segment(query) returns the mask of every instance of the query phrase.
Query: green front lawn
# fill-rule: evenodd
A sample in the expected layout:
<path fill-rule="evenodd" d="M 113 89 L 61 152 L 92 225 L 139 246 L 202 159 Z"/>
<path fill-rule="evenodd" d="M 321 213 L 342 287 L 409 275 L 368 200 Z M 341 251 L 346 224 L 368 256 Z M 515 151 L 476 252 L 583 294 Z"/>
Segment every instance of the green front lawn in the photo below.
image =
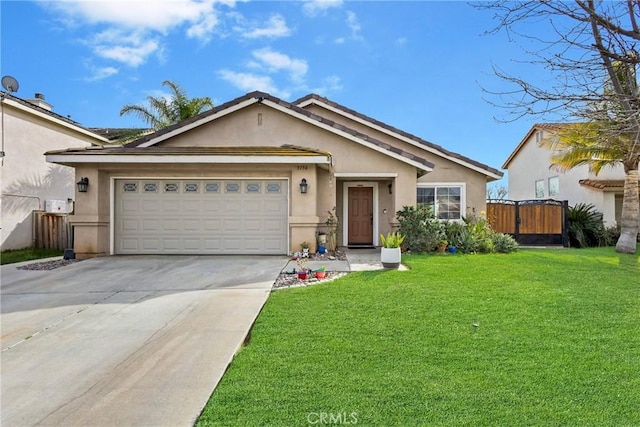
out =
<path fill-rule="evenodd" d="M 613 248 L 556 250 L 530 249 L 507 255 L 412 256 L 403 258 L 412 271 L 360 272 L 326 284 L 274 292 L 254 326 L 251 342 L 237 356 L 211 398 L 197 424 L 231 426 L 355 424 L 389 426 L 432 425 L 595 425 L 640 426 L 640 263 L 637 256 L 615 254 Z"/>
<path fill-rule="evenodd" d="M 63 251 L 55 249 L 35 248 L 34 247 L 21 249 L 1 251 L 0 256 L 0 264 L 8 264 L 26 261 L 59 256 L 63 256 Z"/>

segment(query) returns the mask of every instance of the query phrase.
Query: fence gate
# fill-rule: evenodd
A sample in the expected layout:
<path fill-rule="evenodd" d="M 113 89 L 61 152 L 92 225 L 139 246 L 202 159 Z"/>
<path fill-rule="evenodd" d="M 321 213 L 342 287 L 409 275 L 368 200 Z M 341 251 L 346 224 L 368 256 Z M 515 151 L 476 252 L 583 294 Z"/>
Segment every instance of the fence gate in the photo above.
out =
<path fill-rule="evenodd" d="M 73 247 L 73 239 L 71 229 L 69 223 L 67 214 L 63 214 L 49 213 L 41 211 L 34 211 L 33 233 L 36 247 L 41 248 L 57 249 L 62 250 Z"/>
<path fill-rule="evenodd" d="M 567 210 L 568 210 L 568 201 L 545 200 L 528 200 L 522 201 L 500 200 L 487 200 L 487 220 L 494 231 L 512 235 L 517 242 L 522 245 L 561 245 L 565 247 L 569 246 Z"/>

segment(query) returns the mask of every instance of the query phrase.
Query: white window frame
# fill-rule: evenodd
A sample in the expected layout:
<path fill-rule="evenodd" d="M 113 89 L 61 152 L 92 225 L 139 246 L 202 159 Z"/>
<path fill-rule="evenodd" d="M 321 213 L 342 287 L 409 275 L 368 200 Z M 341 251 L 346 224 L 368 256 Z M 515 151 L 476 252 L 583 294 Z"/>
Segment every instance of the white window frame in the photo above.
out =
<path fill-rule="evenodd" d="M 560 176 L 552 176 L 554 177 L 549 177 L 548 180 L 547 185 L 548 183 L 548 189 L 549 197 L 558 197 L 560 193 L 559 184 L 560 186 L 559 177 Z M 556 185 L 553 187 L 555 187 L 557 191 L 552 194 L 552 180 L 555 180 Z"/>
<path fill-rule="evenodd" d="M 545 180 L 543 179 L 539 179 L 534 181 L 534 192 L 535 198 L 544 198 L 545 196 Z M 541 185 L 541 195 L 539 195 L 538 190 L 539 190 L 538 186 L 539 182 Z"/>
<path fill-rule="evenodd" d="M 448 187 L 458 187 L 461 189 L 460 212 L 460 219 L 441 219 L 441 221 L 453 221 L 458 222 L 462 221 L 466 213 L 467 202 L 466 189 L 466 182 L 418 182 L 416 190 L 416 198 L 417 196 L 417 188 L 434 188 L 434 214 L 436 219 L 438 218 L 437 205 L 435 202 L 435 198 L 437 197 L 437 188 Z"/>

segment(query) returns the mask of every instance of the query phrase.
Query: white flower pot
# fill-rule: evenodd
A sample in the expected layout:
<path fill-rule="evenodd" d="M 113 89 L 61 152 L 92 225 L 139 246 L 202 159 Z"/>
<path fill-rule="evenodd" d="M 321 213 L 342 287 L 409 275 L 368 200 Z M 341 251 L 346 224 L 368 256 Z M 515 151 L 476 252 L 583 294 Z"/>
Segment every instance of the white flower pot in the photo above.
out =
<path fill-rule="evenodd" d="M 382 247 L 381 250 L 381 261 L 384 268 L 396 269 L 400 266 L 401 258 L 401 248 L 386 248 Z"/>

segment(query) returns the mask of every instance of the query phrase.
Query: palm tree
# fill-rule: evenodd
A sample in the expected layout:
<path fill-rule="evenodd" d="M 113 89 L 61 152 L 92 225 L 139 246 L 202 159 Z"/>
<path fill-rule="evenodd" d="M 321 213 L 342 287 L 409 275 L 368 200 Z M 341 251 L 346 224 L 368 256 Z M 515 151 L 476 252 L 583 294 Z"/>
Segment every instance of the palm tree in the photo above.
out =
<path fill-rule="evenodd" d="M 640 229 L 639 174 L 638 168 L 640 161 L 640 146 L 636 143 L 633 132 L 623 130 L 615 131 L 618 126 L 615 122 L 592 122 L 590 123 L 568 124 L 553 138 L 546 141 L 547 146 L 553 150 L 551 161 L 553 166 L 562 171 L 568 170 L 583 165 L 588 165 L 591 172 L 598 174 L 604 167 L 624 167 L 625 176 L 623 202 L 621 220 L 621 234 L 616 245 L 616 252 L 635 254 L 636 250 L 638 233 Z"/>
<path fill-rule="evenodd" d="M 137 116 L 155 130 L 158 130 L 195 116 L 214 107 L 213 103 L 209 97 L 194 98 L 188 98 L 184 89 L 174 82 L 167 80 L 162 83 L 163 86 L 168 86 L 172 92 L 170 97 L 159 97 L 147 96 L 148 106 L 136 105 L 127 104 L 120 110 L 120 115 L 133 114 Z"/>

